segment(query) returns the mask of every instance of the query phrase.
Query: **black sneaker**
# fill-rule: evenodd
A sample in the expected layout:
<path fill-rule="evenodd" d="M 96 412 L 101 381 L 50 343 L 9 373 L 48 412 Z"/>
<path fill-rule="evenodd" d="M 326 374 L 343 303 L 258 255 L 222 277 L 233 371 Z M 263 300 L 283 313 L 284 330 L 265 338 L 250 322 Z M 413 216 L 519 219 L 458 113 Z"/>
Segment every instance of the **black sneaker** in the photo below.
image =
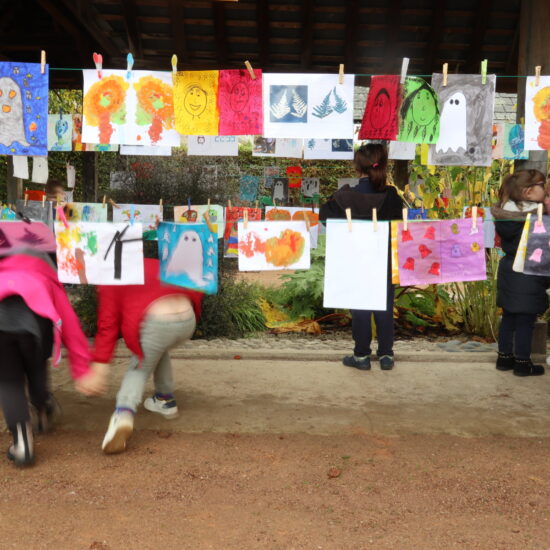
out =
<path fill-rule="evenodd" d="M 36 417 L 33 422 L 36 433 L 43 434 L 52 430 L 57 420 L 61 413 L 61 407 L 51 392 L 44 406 L 41 410 L 36 409 Z"/>
<path fill-rule="evenodd" d="M 496 363 L 496 370 L 507 371 L 514 369 L 515 361 L 513 354 L 501 354 L 499 351 Z"/>
<path fill-rule="evenodd" d="M 393 356 L 385 355 L 384 355 L 379 358 L 380 366 L 381 370 L 392 370 L 394 366 L 394 360 Z"/>
<path fill-rule="evenodd" d="M 541 365 L 534 365 L 531 360 L 525 360 L 515 359 L 514 369 L 513 374 L 517 376 L 523 377 L 530 376 L 539 376 L 545 374 L 545 368 Z"/>
<path fill-rule="evenodd" d="M 345 356 L 342 361 L 345 366 L 352 367 L 356 368 L 360 370 L 370 370 L 371 366 L 370 357 L 368 356 L 362 357 L 358 357 L 354 355 L 349 356 Z"/>
<path fill-rule="evenodd" d="M 16 424 L 15 428 L 10 430 L 12 433 L 14 442 L 9 448 L 7 452 L 8 459 L 14 462 L 18 466 L 23 467 L 32 465 L 34 461 L 33 438 L 31 425 L 28 421 L 27 423 L 20 423 Z"/>

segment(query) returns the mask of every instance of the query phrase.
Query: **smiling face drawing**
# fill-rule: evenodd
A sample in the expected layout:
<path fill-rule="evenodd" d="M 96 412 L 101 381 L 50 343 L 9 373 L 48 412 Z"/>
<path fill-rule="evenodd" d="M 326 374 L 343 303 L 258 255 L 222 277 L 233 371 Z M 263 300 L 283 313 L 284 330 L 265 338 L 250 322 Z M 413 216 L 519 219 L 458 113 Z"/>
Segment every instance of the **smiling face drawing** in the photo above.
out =
<path fill-rule="evenodd" d="M 389 93 L 385 88 L 379 89 L 379 91 L 375 99 L 370 118 L 371 120 L 372 127 L 376 129 L 383 129 L 388 123 L 391 116 L 391 105 Z"/>
<path fill-rule="evenodd" d="M 207 100 L 208 100 L 206 91 L 196 84 L 192 84 L 187 89 L 184 98 L 184 106 L 188 113 L 194 117 L 198 117 L 205 111 L 207 104 Z"/>
<path fill-rule="evenodd" d="M 437 113 L 437 107 L 434 96 L 427 90 L 420 90 L 415 96 L 411 105 L 413 121 L 420 126 L 424 126 L 432 122 Z"/>
<path fill-rule="evenodd" d="M 231 91 L 230 98 L 230 105 L 232 109 L 236 112 L 240 112 L 244 110 L 248 104 L 250 95 L 248 89 L 244 83 L 240 82 L 235 85 Z"/>

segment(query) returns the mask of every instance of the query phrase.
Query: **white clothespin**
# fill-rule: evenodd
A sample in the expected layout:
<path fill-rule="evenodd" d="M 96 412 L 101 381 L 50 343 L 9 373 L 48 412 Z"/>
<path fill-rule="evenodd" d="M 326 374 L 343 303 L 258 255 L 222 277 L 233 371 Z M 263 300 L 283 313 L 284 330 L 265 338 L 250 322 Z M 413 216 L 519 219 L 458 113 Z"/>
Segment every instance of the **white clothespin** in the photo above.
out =
<path fill-rule="evenodd" d="M 542 223 L 543 214 L 543 203 L 539 203 L 537 207 L 537 222 L 540 226 L 543 222 Z"/>
<path fill-rule="evenodd" d="M 177 55 L 173 54 L 171 58 L 172 73 L 175 74 L 177 71 L 177 67 L 178 59 Z"/>
<path fill-rule="evenodd" d="M 475 232 L 477 232 L 477 220 L 478 208 L 477 206 L 473 206 L 472 209 L 472 230 Z"/>
<path fill-rule="evenodd" d="M 352 232 L 352 224 L 351 209 L 347 207 L 345 211 L 347 220 L 348 228 L 349 232 Z"/>
<path fill-rule="evenodd" d="M 485 59 L 481 62 L 481 70 L 482 84 L 485 85 L 487 80 L 487 67 L 488 61 L 489 60 Z"/>
<path fill-rule="evenodd" d="M 27 207 L 28 197 L 28 193 L 25 193 L 24 196 L 24 206 Z"/>
<path fill-rule="evenodd" d="M 133 64 L 134 66 L 134 59 L 132 53 L 128 53 L 127 56 L 127 75 L 126 77 L 128 81 L 131 79 Z"/>
<path fill-rule="evenodd" d="M 41 50 L 41 55 L 40 68 L 41 74 L 45 74 L 46 58 L 46 52 L 45 50 Z"/>
<path fill-rule="evenodd" d="M 103 197 L 102 205 L 103 203 L 103 208 L 107 207 L 106 206 L 106 200 L 107 198 L 105 194 Z"/>
<path fill-rule="evenodd" d="M 376 232 L 378 228 L 377 223 L 377 212 L 376 208 L 373 208 L 372 215 L 373 226 L 373 230 Z"/>
<path fill-rule="evenodd" d="M 541 67 L 540 65 L 535 67 L 535 85 L 536 87 L 540 86 Z"/>
<path fill-rule="evenodd" d="M 207 200 L 207 204 L 208 208 L 210 208 L 211 200 L 209 197 Z"/>
<path fill-rule="evenodd" d="M 443 87 L 447 86 L 448 72 L 448 63 L 444 63 L 443 66 L 443 76 L 442 85 Z"/>
<path fill-rule="evenodd" d="M 95 52 L 93 54 L 93 59 L 97 72 L 99 80 L 100 79 L 102 78 L 102 67 L 103 59 L 102 55 Z"/>
<path fill-rule="evenodd" d="M 404 231 L 407 231 L 408 227 L 408 210 L 407 208 L 403 208 L 402 212 L 403 218 L 403 227 Z"/>
<path fill-rule="evenodd" d="M 244 62 L 246 69 L 247 69 L 252 80 L 256 80 L 256 76 L 252 67 L 251 63 L 247 60 Z"/>
<path fill-rule="evenodd" d="M 339 77 L 338 81 L 340 85 L 343 85 L 344 83 L 344 64 L 340 64 L 339 67 Z"/>
<path fill-rule="evenodd" d="M 401 84 L 405 83 L 406 76 L 408 69 L 409 62 L 409 58 L 405 57 L 404 57 L 402 62 L 401 73 L 400 82 Z"/>
<path fill-rule="evenodd" d="M 249 209 L 245 208 L 243 214 L 243 225 L 245 230 L 249 229 L 248 228 L 248 210 Z"/>

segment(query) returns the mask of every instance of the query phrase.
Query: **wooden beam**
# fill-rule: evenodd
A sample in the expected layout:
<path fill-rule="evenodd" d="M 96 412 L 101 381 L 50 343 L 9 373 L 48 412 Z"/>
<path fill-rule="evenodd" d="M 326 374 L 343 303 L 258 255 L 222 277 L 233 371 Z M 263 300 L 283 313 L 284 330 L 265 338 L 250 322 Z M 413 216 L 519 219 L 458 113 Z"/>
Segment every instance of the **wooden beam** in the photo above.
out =
<path fill-rule="evenodd" d="M 359 17 L 359 0 L 347 0 L 346 11 L 346 22 L 344 31 L 345 35 L 344 57 L 345 71 L 351 73 L 355 72 L 356 64 L 356 43 L 358 39 Z"/>
<path fill-rule="evenodd" d="M 175 49 L 174 53 L 178 56 L 178 60 L 183 64 L 188 63 L 189 59 L 185 32 L 184 9 L 183 0 L 169 0 L 169 9 L 172 34 Z"/>
<path fill-rule="evenodd" d="M 486 32 L 490 19 L 490 14 L 493 3 L 493 0 L 482 0 L 478 2 L 478 8 L 475 17 L 475 26 L 473 32 L 468 55 L 466 57 L 466 65 L 465 70 L 474 74 L 480 72 L 480 64 L 484 56 L 482 52 Z"/>
<path fill-rule="evenodd" d="M 225 5 L 221 2 L 213 2 L 214 19 L 215 39 L 218 62 L 222 66 L 226 64 L 227 60 L 228 49 L 227 38 L 227 34 L 225 22 Z"/>
<path fill-rule="evenodd" d="M 397 55 L 401 53 L 398 47 L 398 41 L 400 34 L 401 12 L 401 6 L 402 0 L 390 0 L 386 13 L 387 13 L 386 23 L 387 35 L 383 67 L 380 68 L 387 73 L 394 71 L 396 71 L 398 66 L 400 67 L 401 63 L 396 59 Z"/>
<path fill-rule="evenodd" d="M 439 49 L 443 34 L 444 16 L 446 0 L 439 0 L 433 10 L 433 14 L 432 25 L 430 33 L 431 38 L 428 42 L 426 48 L 424 72 L 425 74 L 429 74 L 437 69 L 436 64 L 439 59 Z"/>
<path fill-rule="evenodd" d="M 314 4 L 313 0 L 303 0 L 302 5 L 302 12 L 301 16 L 302 24 L 302 36 L 301 59 L 301 66 L 303 70 L 308 70 L 311 66 L 311 62 L 313 43 L 313 32 L 314 10 Z"/>
<path fill-rule="evenodd" d="M 268 0 L 257 0 L 256 6 L 257 35 L 259 60 L 261 68 L 264 69 L 268 66 L 269 62 L 269 9 Z"/>
<path fill-rule="evenodd" d="M 124 21 L 126 29 L 129 48 L 129 51 L 132 52 L 133 56 L 137 58 L 141 58 L 143 54 L 142 49 L 142 45 L 138 22 L 138 16 L 136 2 L 135 0 L 122 0 L 122 5 L 124 16 Z"/>

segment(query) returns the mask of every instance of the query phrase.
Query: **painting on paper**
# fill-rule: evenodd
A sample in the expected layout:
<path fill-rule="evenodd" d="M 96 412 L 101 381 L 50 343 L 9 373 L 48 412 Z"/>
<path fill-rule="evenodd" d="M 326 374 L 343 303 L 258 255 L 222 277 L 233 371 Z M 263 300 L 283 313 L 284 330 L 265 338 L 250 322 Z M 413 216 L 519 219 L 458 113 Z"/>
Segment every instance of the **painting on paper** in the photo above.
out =
<path fill-rule="evenodd" d="M 310 138 L 314 136 L 318 138 L 330 138 L 353 139 L 353 117 L 354 75 L 345 75 L 343 84 L 339 84 L 338 74 L 295 74 L 263 73 L 263 83 L 264 135 L 279 138 Z"/>
<path fill-rule="evenodd" d="M 525 138 L 523 125 L 519 124 L 509 124 L 505 124 L 504 141 L 503 158 L 509 160 L 520 160 L 529 158 L 529 153 L 524 147 L 524 142 Z"/>
<path fill-rule="evenodd" d="M 399 128 L 398 141 L 403 142 L 435 144 L 439 137 L 439 104 L 438 97 L 435 91 L 424 79 L 417 77 L 406 77 L 405 83 L 403 87 L 403 94 L 402 101 L 399 113 Z"/>
<path fill-rule="evenodd" d="M 496 75 L 487 75 L 486 84 L 482 84 L 482 75 L 464 75 L 452 74 L 448 75 L 447 85 L 443 87 L 443 74 L 433 74 L 432 79 L 432 85 L 439 97 L 440 119 L 440 127 L 439 138 L 436 144 L 430 146 L 428 164 L 433 165 L 454 165 L 491 166 L 492 158 L 492 144 L 493 114 L 496 80 Z"/>
<path fill-rule="evenodd" d="M 82 114 L 72 114 L 72 151 L 83 151 L 84 149 L 82 139 Z"/>
<path fill-rule="evenodd" d="M 393 75 L 381 75 L 371 77 L 371 83 L 361 126 L 358 137 L 360 140 L 371 139 L 396 140 L 398 132 L 399 84 L 399 76 Z"/>
<path fill-rule="evenodd" d="M 110 173 L 110 189 L 128 189 L 134 187 L 136 184 L 136 173 L 129 171 L 116 171 Z"/>
<path fill-rule="evenodd" d="M 530 224 L 526 221 L 527 231 L 526 253 L 524 263 L 523 273 L 531 275 L 550 276 L 550 216 L 543 216 L 540 222 L 535 215 L 531 217 Z"/>
<path fill-rule="evenodd" d="M 354 220 L 351 233 L 345 220 L 327 220 L 323 306 L 330 308 L 346 308 L 370 310 L 385 310 L 387 306 L 386 290 L 388 281 L 389 222 L 379 222 L 375 232 L 372 222 Z"/>
<path fill-rule="evenodd" d="M 50 114 L 48 117 L 48 150 L 53 151 L 72 151 L 72 136 L 73 122 L 71 114 Z"/>
<path fill-rule="evenodd" d="M 65 215 L 67 220 L 75 222 L 91 222 L 102 223 L 107 222 L 108 212 L 107 206 L 101 203 L 92 203 L 68 202 L 64 208 Z"/>
<path fill-rule="evenodd" d="M 208 213 L 210 223 L 217 232 L 218 238 L 223 238 L 225 228 L 224 219 L 224 208 L 220 205 L 210 204 L 212 205 L 192 205 L 190 209 L 188 206 L 174 206 L 174 221 L 178 223 L 204 223 L 205 219 L 203 214 Z"/>
<path fill-rule="evenodd" d="M 53 230 L 53 209 L 51 201 L 39 201 L 27 200 L 27 201 L 19 199 L 16 204 L 17 213 L 26 218 L 32 221 L 41 222 L 43 223 Z"/>
<path fill-rule="evenodd" d="M 252 156 L 271 157 L 302 158 L 303 140 L 301 139 L 283 138 L 268 138 L 260 136 L 255 136 L 253 144 Z"/>
<path fill-rule="evenodd" d="M 47 64 L 42 75 L 40 63 L 23 63 L 2 61 L 0 65 L 0 94 L 2 106 L 0 110 L 0 155 L 46 156 L 48 147 L 48 94 L 49 68 Z"/>
<path fill-rule="evenodd" d="M 158 232 L 159 236 L 160 280 L 166 283 L 191 289 L 210 294 L 216 294 L 218 285 L 218 253 L 217 238 L 215 234 L 211 232 L 206 223 L 183 224 L 164 222 L 159 225 Z"/>
<path fill-rule="evenodd" d="M 274 201 L 286 203 L 288 200 L 288 178 L 284 177 L 274 177 L 272 181 L 273 182 L 272 191 L 272 197 Z"/>
<path fill-rule="evenodd" d="M 276 177 L 280 175 L 280 170 L 279 166 L 268 166 L 264 168 L 264 189 L 271 189 L 273 185 L 273 177 Z"/>
<path fill-rule="evenodd" d="M 240 184 L 239 197 L 241 201 L 246 201 L 250 202 L 256 200 L 259 184 L 259 177 L 250 175 L 244 175 L 240 177 Z"/>
<path fill-rule="evenodd" d="M 119 144 L 103 144 L 83 143 L 83 150 L 89 152 L 99 152 L 103 153 L 110 152 L 119 152 Z"/>
<path fill-rule="evenodd" d="M 213 136 L 199 135 L 197 136 L 188 136 L 187 143 L 187 154 L 190 156 L 238 156 L 238 140 L 236 136 Z"/>
<path fill-rule="evenodd" d="M 6 222 L 0 222 L 0 255 L 4 255 L 15 250 L 28 248 L 42 252 L 55 252 L 56 248 L 55 238 L 51 228 L 41 222 L 33 222 L 29 223 L 17 221 L 8 221 Z"/>
<path fill-rule="evenodd" d="M 6 221 L 15 220 L 17 219 L 17 216 L 15 211 L 14 211 L 9 207 L 5 205 L 0 207 L 0 220 Z"/>
<path fill-rule="evenodd" d="M 239 271 L 270 270 L 303 269 L 310 269 L 310 236 L 305 223 L 301 222 L 249 222 L 246 229 L 241 221 L 238 225 Z"/>
<path fill-rule="evenodd" d="M 144 283 L 144 271 L 142 229 L 141 224 L 136 224 L 132 226 L 128 224 L 77 222 L 70 222 L 67 227 L 58 222 L 55 227 L 57 246 L 58 276 L 61 283 L 108 285 L 139 285 Z"/>
<path fill-rule="evenodd" d="M 484 243 L 484 248 L 500 248 L 501 244 L 499 235 L 496 232 L 493 216 L 489 207 L 477 207 L 477 217 L 483 219 Z M 472 207 L 464 207 L 464 218 L 472 218 Z"/>
<path fill-rule="evenodd" d="M 302 179 L 301 192 L 304 197 L 311 198 L 318 197 L 320 192 L 320 178 L 316 177 L 306 177 Z"/>
<path fill-rule="evenodd" d="M 248 71 L 244 69 L 236 70 L 221 70 L 219 74 L 218 104 L 220 113 L 219 126 L 219 134 L 232 136 L 243 135 L 263 135 L 262 83 L 262 72 L 259 68 L 254 70 L 255 79 L 252 79 Z"/>
<path fill-rule="evenodd" d="M 131 220 L 142 224 L 143 230 L 143 240 L 157 240 L 157 226 L 163 219 L 163 210 L 162 206 L 149 204 L 145 205 L 137 204 L 118 204 L 118 208 L 113 207 L 113 222 L 117 223 L 131 223 Z"/>
<path fill-rule="evenodd" d="M 120 155 L 135 156 L 172 156 L 172 146 L 140 145 L 120 145 Z"/>
<path fill-rule="evenodd" d="M 238 221 L 243 220 L 245 209 L 247 212 L 249 221 L 261 221 L 262 217 L 262 212 L 261 208 L 238 207 L 225 208 L 224 252 L 224 257 L 229 258 L 234 258 L 238 257 Z"/>
<path fill-rule="evenodd" d="M 541 76 L 539 80 L 539 85 L 537 86 L 535 77 L 527 77 L 526 86 L 525 109 L 525 150 L 550 150 L 550 76 Z"/>
<path fill-rule="evenodd" d="M 302 177 L 303 171 L 301 166 L 290 166 L 286 168 L 286 173 L 288 180 L 288 188 L 301 188 Z"/>
<path fill-rule="evenodd" d="M 324 159 L 347 160 L 353 160 L 353 139 L 321 139 L 311 138 L 304 141 L 304 159 Z"/>
<path fill-rule="evenodd" d="M 411 143 L 396 141 L 390 141 L 388 149 L 388 158 L 394 160 L 414 160 L 416 156 L 416 143 Z"/>
<path fill-rule="evenodd" d="M 176 123 L 176 130 L 183 135 L 219 135 L 219 112 L 217 99 L 218 95 L 219 71 L 185 71 L 174 74 L 174 99 Z"/>
<path fill-rule="evenodd" d="M 289 207 L 282 207 L 266 206 L 265 211 L 265 221 L 307 221 L 306 228 L 309 224 L 310 232 L 310 244 L 311 248 L 317 248 L 318 236 L 320 227 L 319 220 L 319 208 Z"/>
<path fill-rule="evenodd" d="M 483 223 L 483 219 L 478 219 L 476 228 L 473 228 L 472 219 L 455 219 L 454 220 L 410 222 L 406 230 L 401 222 L 398 227 L 399 280 L 401 285 L 406 286 L 421 284 L 433 284 L 468 281 L 485 280 L 486 276 Z"/>
<path fill-rule="evenodd" d="M 492 159 L 502 159 L 504 155 L 505 123 L 493 123 L 492 138 Z"/>

